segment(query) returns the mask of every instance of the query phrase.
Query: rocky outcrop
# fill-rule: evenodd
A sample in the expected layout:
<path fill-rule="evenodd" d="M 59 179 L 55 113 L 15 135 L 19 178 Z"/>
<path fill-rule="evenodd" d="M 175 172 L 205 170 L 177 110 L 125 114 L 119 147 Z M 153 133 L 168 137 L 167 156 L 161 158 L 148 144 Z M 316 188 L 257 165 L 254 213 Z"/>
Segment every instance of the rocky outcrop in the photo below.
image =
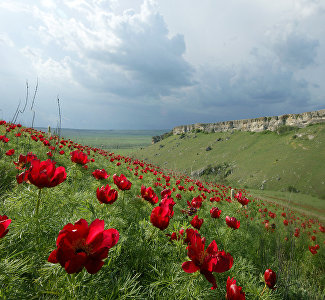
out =
<path fill-rule="evenodd" d="M 172 133 L 174 132 L 168 132 L 166 133 L 162 134 L 164 135 L 157 136 L 153 136 L 152 139 L 152 144 L 154 144 L 174 134 Z"/>
<path fill-rule="evenodd" d="M 267 117 L 263 117 L 252 119 L 248 119 L 229 121 L 213 123 L 200 123 L 188 125 L 178 126 L 173 128 L 172 133 L 175 135 L 198 130 L 201 131 L 210 133 L 213 132 L 225 132 L 235 130 L 245 131 L 260 132 L 265 130 L 276 131 L 280 127 L 284 125 L 288 126 L 292 126 L 301 128 L 306 126 L 310 124 L 314 124 L 318 123 L 325 122 L 325 109 L 316 111 L 303 113 L 299 114 L 288 114 L 279 116 Z"/>

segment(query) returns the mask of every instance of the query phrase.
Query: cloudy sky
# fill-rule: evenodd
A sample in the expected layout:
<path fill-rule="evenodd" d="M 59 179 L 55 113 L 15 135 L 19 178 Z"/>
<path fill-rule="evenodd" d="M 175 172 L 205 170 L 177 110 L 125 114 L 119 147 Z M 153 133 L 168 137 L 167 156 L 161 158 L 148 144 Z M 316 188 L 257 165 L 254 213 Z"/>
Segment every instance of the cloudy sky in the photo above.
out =
<path fill-rule="evenodd" d="M 213 122 L 310 111 L 325 108 L 325 0 L 86 0 L 12 0 L 0 2 L 0 119 L 11 120 L 19 104 L 21 112 L 25 105 L 27 80 L 29 87 L 29 97 L 25 111 L 17 119 L 25 125 L 31 125 L 31 104 L 37 80 L 38 88 L 33 109 L 35 113 L 35 126 L 57 126 L 58 112 L 57 98 L 59 98 L 62 115 L 62 127 L 71 128 L 114 129 L 170 129 L 176 125 Z"/>

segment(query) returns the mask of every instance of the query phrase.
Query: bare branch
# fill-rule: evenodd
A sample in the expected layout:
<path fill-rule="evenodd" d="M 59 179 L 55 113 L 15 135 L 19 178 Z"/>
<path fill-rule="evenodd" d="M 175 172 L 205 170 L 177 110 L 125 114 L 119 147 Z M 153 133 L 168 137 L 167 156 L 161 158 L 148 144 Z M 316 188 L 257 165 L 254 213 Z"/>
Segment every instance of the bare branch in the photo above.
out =
<path fill-rule="evenodd" d="M 61 117 L 61 113 L 60 102 L 59 95 L 57 96 L 58 110 L 59 117 L 58 126 L 58 136 L 60 140 L 61 132 L 61 121 L 62 121 Z"/>
<path fill-rule="evenodd" d="M 19 113 L 19 109 L 21 102 L 21 100 L 20 100 L 16 110 L 13 116 L 11 123 L 15 123 L 17 119 Z"/>
<path fill-rule="evenodd" d="M 29 89 L 28 80 L 26 80 L 26 91 L 25 104 L 23 110 L 19 110 L 19 111 L 21 114 L 24 113 L 26 108 L 29 96 Z"/>
<path fill-rule="evenodd" d="M 38 81 L 38 77 L 37 80 L 36 87 L 35 88 L 33 97 L 31 107 L 31 111 L 33 108 L 36 96 L 38 89 L 38 83 L 39 85 Z"/>

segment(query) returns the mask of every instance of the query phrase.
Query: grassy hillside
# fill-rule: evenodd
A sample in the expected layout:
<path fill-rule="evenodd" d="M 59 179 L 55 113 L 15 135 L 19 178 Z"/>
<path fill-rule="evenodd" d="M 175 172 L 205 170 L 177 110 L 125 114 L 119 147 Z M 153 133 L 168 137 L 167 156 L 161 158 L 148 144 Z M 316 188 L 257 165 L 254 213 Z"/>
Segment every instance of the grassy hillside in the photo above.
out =
<path fill-rule="evenodd" d="M 200 175 L 201 179 L 221 181 L 225 183 L 248 188 L 280 191 L 299 192 L 325 199 L 325 124 L 317 124 L 301 129 L 286 127 L 281 128 L 279 133 L 267 131 L 258 133 L 237 131 L 222 133 L 209 133 L 195 132 L 170 137 L 145 149 L 134 152 L 133 156 L 149 161 L 168 169 L 172 169 L 194 175 Z"/>
<path fill-rule="evenodd" d="M 0 299 L 203 299 L 224 299 L 230 292 L 227 282 L 234 278 L 248 299 L 264 300 L 301 299 L 322 299 L 325 291 L 325 267 L 324 226 L 319 220 L 296 212 L 291 208 L 252 198 L 244 189 L 232 201 L 230 187 L 214 183 L 203 182 L 162 170 L 158 167 L 99 149 L 85 146 L 75 142 L 0 121 Z M 269 268 L 276 273 L 276 280 L 267 283 L 276 290 L 267 287 L 264 275 Z M 103 175 L 103 168 L 109 176 L 98 177 L 98 172 Z"/>

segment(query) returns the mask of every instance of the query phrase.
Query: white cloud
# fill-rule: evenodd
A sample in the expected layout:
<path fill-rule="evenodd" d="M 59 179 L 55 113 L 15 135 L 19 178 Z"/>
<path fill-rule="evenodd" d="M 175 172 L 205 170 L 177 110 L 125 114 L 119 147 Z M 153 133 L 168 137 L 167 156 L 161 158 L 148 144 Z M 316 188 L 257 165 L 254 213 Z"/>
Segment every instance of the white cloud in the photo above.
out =
<path fill-rule="evenodd" d="M 214 121 L 263 115 L 278 114 L 318 108 L 324 101 L 324 91 L 325 35 L 324 0 L 285 0 L 217 1 L 209 0 L 201 2 L 184 0 L 86 0 L 33 0 L 0 2 L 0 50 L 3 76 L 0 80 L 1 87 L 7 91 L 13 89 L 12 98 L 18 99 L 14 85 L 24 86 L 25 79 L 40 78 L 40 94 L 39 109 L 44 109 L 40 115 L 44 117 L 49 106 L 45 99 L 54 99 L 57 94 L 62 95 L 64 112 L 74 114 L 67 119 L 70 127 L 81 127 L 72 123 L 101 127 L 100 121 L 109 118 L 109 126 L 129 128 L 133 116 L 138 115 L 139 127 L 167 127 L 186 123 Z M 86 110 L 89 117 L 97 120 L 91 123 L 83 115 Z M 7 102 L 5 108 L 9 111 Z"/>
<path fill-rule="evenodd" d="M 190 66 L 184 59 L 185 45 L 183 37 L 179 35 L 168 37 L 168 30 L 163 18 L 158 12 L 155 2 L 147 0 L 142 4 L 139 14 L 132 10 L 127 10 L 120 14 L 115 14 L 109 10 L 103 10 L 102 5 L 83 1 L 76 1 L 64 2 L 67 7 L 78 11 L 80 15 L 78 20 L 73 17 L 63 18 L 50 12 L 46 12 L 34 6 L 34 14 L 42 23 L 37 29 L 46 45 L 54 44 L 66 51 L 65 55 L 70 57 L 69 67 L 76 80 L 88 87 L 119 95 L 130 96 L 146 95 L 157 96 L 168 94 L 175 88 L 192 84 L 190 78 L 192 70 Z M 50 65 L 54 64 L 53 60 Z"/>
<path fill-rule="evenodd" d="M 54 82 L 57 84 L 59 83 L 74 84 L 71 74 L 69 65 L 70 63 L 70 57 L 65 57 L 59 61 L 48 57 L 44 58 L 43 50 L 29 47 L 25 47 L 20 51 L 25 57 L 29 59 L 34 68 L 35 72 L 40 79 L 45 79 L 45 80 Z"/>
<path fill-rule="evenodd" d="M 43 6 L 50 9 L 56 9 L 57 7 L 54 1 L 52 0 L 41 0 L 40 2 L 42 6 Z"/>
<path fill-rule="evenodd" d="M 10 38 L 6 32 L 0 32 L 0 45 L 3 44 L 1 45 L 6 45 L 10 47 L 14 47 L 15 45 L 11 38 Z"/>
<path fill-rule="evenodd" d="M 294 12 L 296 17 L 301 19 L 308 18 L 315 14 L 322 12 L 324 12 L 325 8 L 325 6 L 324 1 L 320 0 L 297 0 L 293 2 L 294 8 Z"/>

